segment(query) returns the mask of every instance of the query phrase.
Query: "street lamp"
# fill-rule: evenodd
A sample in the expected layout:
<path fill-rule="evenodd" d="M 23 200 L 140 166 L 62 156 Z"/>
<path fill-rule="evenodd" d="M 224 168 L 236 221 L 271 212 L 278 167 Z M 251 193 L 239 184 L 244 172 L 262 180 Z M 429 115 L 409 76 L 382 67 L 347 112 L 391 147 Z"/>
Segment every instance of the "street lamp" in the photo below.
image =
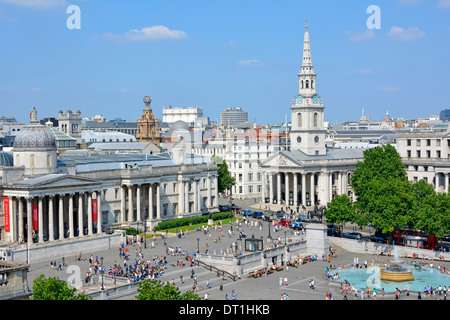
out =
<path fill-rule="evenodd" d="M 286 241 L 286 237 L 287 231 L 286 230 L 284 231 L 285 237 L 285 246 L 287 244 Z"/>
<path fill-rule="evenodd" d="M 101 269 L 102 281 L 101 290 L 104 290 L 104 277 L 103 262 L 103 257 L 101 257 Z"/>
<path fill-rule="evenodd" d="M 200 239 L 198 237 L 197 240 L 197 252 L 200 253 L 199 248 L 199 243 Z"/>

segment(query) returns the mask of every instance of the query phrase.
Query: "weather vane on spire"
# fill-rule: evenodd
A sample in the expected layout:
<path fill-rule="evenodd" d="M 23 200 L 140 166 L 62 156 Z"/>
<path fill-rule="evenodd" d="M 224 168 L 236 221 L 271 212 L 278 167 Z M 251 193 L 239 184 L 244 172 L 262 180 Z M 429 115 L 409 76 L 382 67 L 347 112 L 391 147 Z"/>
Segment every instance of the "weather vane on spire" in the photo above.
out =
<path fill-rule="evenodd" d="M 306 18 L 306 31 L 308 29 L 307 16 Z"/>

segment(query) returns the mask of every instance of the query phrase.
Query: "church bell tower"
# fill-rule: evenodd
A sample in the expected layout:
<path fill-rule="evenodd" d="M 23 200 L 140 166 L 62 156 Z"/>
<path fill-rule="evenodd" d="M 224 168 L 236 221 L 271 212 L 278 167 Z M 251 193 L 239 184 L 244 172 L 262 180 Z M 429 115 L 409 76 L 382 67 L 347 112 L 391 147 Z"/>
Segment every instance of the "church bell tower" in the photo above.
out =
<path fill-rule="evenodd" d="M 299 80 L 299 91 L 292 102 L 291 111 L 292 128 L 290 134 L 291 146 L 291 150 L 299 150 L 309 155 L 326 155 L 326 146 L 325 142 L 326 130 L 324 126 L 324 110 L 323 101 L 316 92 L 316 74 L 312 66 L 311 55 L 310 40 L 307 22 L 306 24 L 306 31 L 304 36 L 303 59 L 301 69 L 298 76 Z"/>

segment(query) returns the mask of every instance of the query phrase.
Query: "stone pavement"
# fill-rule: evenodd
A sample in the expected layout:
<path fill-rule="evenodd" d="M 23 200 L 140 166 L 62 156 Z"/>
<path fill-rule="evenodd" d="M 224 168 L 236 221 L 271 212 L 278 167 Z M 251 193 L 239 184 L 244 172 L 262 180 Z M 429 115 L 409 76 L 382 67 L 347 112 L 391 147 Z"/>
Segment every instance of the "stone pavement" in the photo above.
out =
<path fill-rule="evenodd" d="M 206 293 L 213 300 L 224 300 L 227 294 L 231 301 L 231 291 L 235 292 L 238 300 L 279 300 L 285 292 L 291 300 L 324 300 L 327 292 L 332 293 L 332 299 L 339 300 L 344 298 L 340 291 L 339 284 L 327 281 L 324 276 L 324 268 L 328 267 L 329 263 L 320 259 L 300 266 L 298 268 L 290 267 L 261 278 L 248 278 L 244 274 L 237 282 L 230 279 L 222 280 L 215 272 L 200 266 L 189 267 L 189 263 L 183 267 L 176 267 L 176 261 L 184 257 L 166 255 L 165 241 L 167 246 L 174 248 L 176 247 L 192 255 L 197 248 L 203 253 L 207 250 L 211 253 L 222 254 L 231 248 L 233 242 L 238 243 L 238 248 L 244 247 L 244 240 L 240 241 L 233 223 L 233 235 L 228 237 L 229 224 L 224 226 L 223 234 L 211 228 L 206 234 L 202 231 L 192 231 L 180 238 L 173 235 L 169 236 L 164 239 L 158 238 L 154 241 L 155 247 L 151 248 L 151 239 L 147 239 L 147 249 L 141 244 L 144 259 L 150 259 L 154 256 L 167 256 L 168 264 L 174 263 L 175 266 L 169 266 L 160 280 L 165 281 L 174 281 L 181 291 L 191 290 L 194 281 L 191 277 L 191 271 L 194 270 L 198 283 L 199 288 L 197 292 L 203 299 Z M 31 289 L 33 279 L 42 274 L 48 277 L 56 277 L 65 281 L 74 276 L 74 269 L 80 270 L 81 282 L 89 268 L 88 260 L 91 255 L 95 258 L 103 257 L 106 270 L 116 261 L 123 266 L 123 261 L 119 259 L 118 250 L 119 248 L 97 252 L 91 252 L 87 249 L 82 254 L 82 260 L 78 261 L 76 256 L 64 257 L 66 265 L 62 270 L 57 271 L 50 268 L 50 260 L 36 263 L 31 262 L 28 278 Z M 335 266 L 342 265 L 350 265 L 356 255 L 360 261 L 376 259 L 374 255 L 365 255 L 348 252 L 340 248 L 335 248 L 338 256 L 331 259 L 331 264 Z M 263 228 L 245 227 L 244 230 L 248 237 L 263 238 L 266 246 L 269 226 L 269 222 L 263 222 Z M 275 232 L 271 228 L 271 236 L 283 243 L 289 236 L 291 231 L 284 227 L 282 231 Z M 135 252 L 138 247 L 136 243 L 128 247 L 131 264 L 136 258 Z M 83 288 L 87 293 L 99 290 L 98 277 L 94 277 L 96 283 L 92 286 Z M 393 294 L 387 294 L 383 297 L 379 294 L 377 300 L 394 300 Z M 289 285 L 285 286 L 279 284 L 280 277 L 287 277 Z M 408 297 L 403 295 L 400 299 L 417 299 L 417 295 L 413 294 Z M 309 283 L 313 278 L 315 282 L 315 290 L 310 290 Z M 379 261 L 381 265 L 390 258 L 381 256 Z M 122 299 L 134 299 L 134 294 Z M 207 288 L 206 284 L 208 279 L 212 288 Z M 111 288 L 112 284 L 105 281 L 107 287 Z M 220 236 L 221 242 L 213 241 Z M 180 283 L 180 276 L 183 276 L 183 283 Z M 349 301 L 356 298 L 349 296 Z M 61 259 L 55 259 L 57 264 Z M 422 299 L 432 299 L 423 296 Z M 256 219 L 247 218 L 251 221 Z"/>

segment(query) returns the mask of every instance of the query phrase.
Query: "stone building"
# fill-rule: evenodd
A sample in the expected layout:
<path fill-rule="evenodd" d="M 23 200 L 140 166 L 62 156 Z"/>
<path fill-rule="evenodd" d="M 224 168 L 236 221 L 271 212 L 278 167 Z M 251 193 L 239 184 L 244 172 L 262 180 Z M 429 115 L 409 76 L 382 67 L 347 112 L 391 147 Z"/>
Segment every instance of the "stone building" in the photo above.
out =
<path fill-rule="evenodd" d="M 141 142 L 151 142 L 158 145 L 160 144 L 160 134 L 158 128 L 158 118 L 154 115 L 150 106 L 152 99 L 147 95 L 144 99 L 145 107 L 142 115 L 138 120 L 138 131 L 135 137 Z"/>

